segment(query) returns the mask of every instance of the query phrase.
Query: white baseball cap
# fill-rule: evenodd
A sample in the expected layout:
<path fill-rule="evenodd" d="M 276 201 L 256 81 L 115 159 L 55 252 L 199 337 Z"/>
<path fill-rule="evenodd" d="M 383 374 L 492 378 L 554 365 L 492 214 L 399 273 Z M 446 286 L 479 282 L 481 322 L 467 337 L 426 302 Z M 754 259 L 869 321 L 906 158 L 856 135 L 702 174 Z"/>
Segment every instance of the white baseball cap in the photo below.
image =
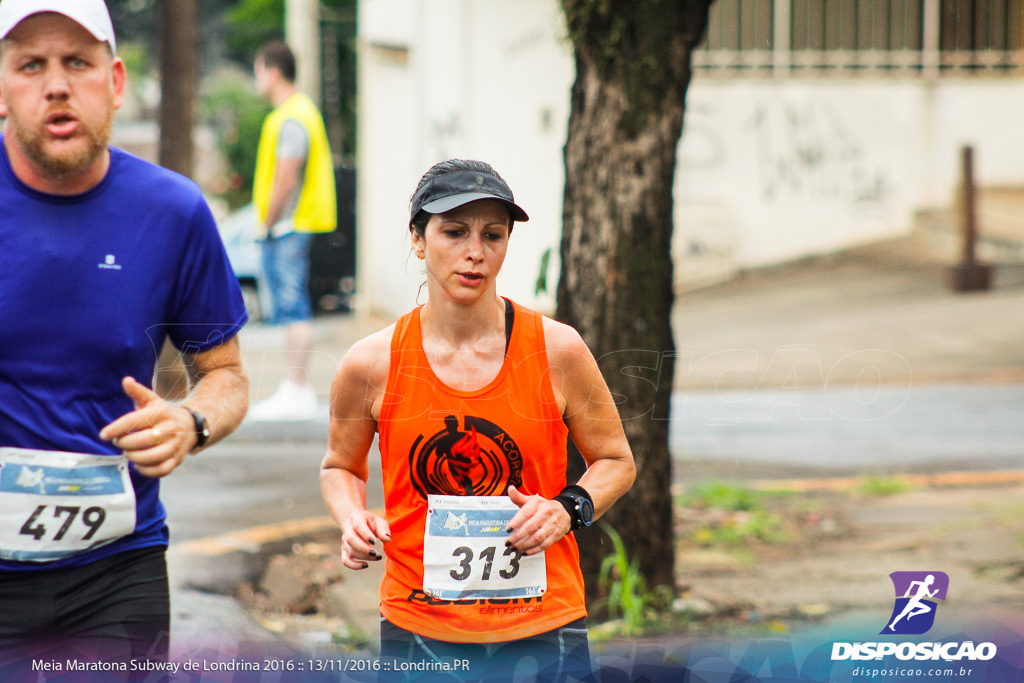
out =
<path fill-rule="evenodd" d="M 116 44 L 114 30 L 107 7 L 104 0 L 0 0 L 0 39 L 4 39 L 21 21 L 32 15 L 45 12 L 55 12 L 67 16 L 85 28 L 99 41 L 109 43 L 112 51 L 116 53 Z"/>

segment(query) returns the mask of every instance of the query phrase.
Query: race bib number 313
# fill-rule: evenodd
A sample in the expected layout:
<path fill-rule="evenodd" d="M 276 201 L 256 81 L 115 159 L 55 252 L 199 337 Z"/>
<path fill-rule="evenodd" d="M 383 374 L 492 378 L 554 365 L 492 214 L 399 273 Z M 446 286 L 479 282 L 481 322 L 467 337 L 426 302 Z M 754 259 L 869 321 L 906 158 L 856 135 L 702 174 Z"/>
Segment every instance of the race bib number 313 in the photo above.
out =
<path fill-rule="evenodd" d="M 136 520 L 136 502 L 128 471 L 127 459 L 123 456 L 99 456 L 51 451 L 0 448 L 0 559 L 37 562 L 58 560 L 103 545 L 133 532 Z"/>
<path fill-rule="evenodd" d="M 437 599 L 455 600 L 538 597 L 546 591 L 546 568 L 544 554 L 526 556 L 505 544 L 510 534 L 505 530 L 519 508 L 506 496 L 447 496 L 429 495 L 424 542 L 424 592 Z"/>

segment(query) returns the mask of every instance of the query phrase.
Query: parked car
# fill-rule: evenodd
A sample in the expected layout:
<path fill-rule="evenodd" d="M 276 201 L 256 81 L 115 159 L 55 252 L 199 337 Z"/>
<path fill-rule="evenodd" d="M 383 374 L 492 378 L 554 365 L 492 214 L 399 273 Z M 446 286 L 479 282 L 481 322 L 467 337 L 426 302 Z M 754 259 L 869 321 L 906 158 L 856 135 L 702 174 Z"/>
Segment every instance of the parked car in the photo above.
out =
<path fill-rule="evenodd" d="M 355 293 L 355 169 L 340 168 L 335 170 L 337 182 L 338 212 L 338 227 L 334 232 L 315 235 L 310 251 L 310 292 L 315 314 L 350 311 L 351 296 Z M 256 209 L 249 203 L 219 223 L 218 227 L 230 261 L 241 286 L 250 319 L 255 322 L 262 321 L 269 310 L 269 297 L 263 284 L 259 244 L 254 239 L 256 223 Z"/>

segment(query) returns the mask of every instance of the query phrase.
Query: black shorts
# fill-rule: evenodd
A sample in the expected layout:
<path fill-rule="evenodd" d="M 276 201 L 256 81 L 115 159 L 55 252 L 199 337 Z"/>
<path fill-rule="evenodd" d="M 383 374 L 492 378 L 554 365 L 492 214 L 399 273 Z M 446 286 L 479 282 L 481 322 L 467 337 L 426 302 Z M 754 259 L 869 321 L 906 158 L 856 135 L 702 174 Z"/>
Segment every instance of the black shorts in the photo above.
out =
<path fill-rule="evenodd" d="M 65 664 L 66 660 L 115 662 L 147 659 L 164 660 L 168 657 L 170 610 L 165 547 L 159 546 L 122 552 L 81 567 L 20 572 L 0 571 L 0 680 L 35 680 L 29 677 L 23 678 L 17 673 L 32 660 L 43 661 L 55 660 Z"/>
<path fill-rule="evenodd" d="M 411 632 L 381 618 L 380 681 L 389 683 L 393 681 L 491 681 L 524 680 L 550 682 L 591 680 L 591 665 L 586 621 L 582 618 L 551 631 L 517 640 L 492 643 L 458 643 L 431 639 Z"/>

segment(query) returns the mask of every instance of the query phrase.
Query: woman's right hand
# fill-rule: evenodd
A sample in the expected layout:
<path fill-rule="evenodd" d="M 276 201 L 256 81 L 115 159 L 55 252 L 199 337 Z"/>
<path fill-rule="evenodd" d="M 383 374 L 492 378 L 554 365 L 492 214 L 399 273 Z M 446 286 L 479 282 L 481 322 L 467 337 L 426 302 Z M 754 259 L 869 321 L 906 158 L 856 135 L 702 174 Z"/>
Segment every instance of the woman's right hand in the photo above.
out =
<path fill-rule="evenodd" d="M 386 519 L 369 511 L 361 510 L 351 514 L 342 525 L 342 541 L 341 545 L 342 559 L 344 566 L 356 570 L 368 568 L 368 561 L 380 561 L 383 557 L 378 550 L 377 539 L 385 543 L 389 542 L 391 538 L 390 528 Z"/>

